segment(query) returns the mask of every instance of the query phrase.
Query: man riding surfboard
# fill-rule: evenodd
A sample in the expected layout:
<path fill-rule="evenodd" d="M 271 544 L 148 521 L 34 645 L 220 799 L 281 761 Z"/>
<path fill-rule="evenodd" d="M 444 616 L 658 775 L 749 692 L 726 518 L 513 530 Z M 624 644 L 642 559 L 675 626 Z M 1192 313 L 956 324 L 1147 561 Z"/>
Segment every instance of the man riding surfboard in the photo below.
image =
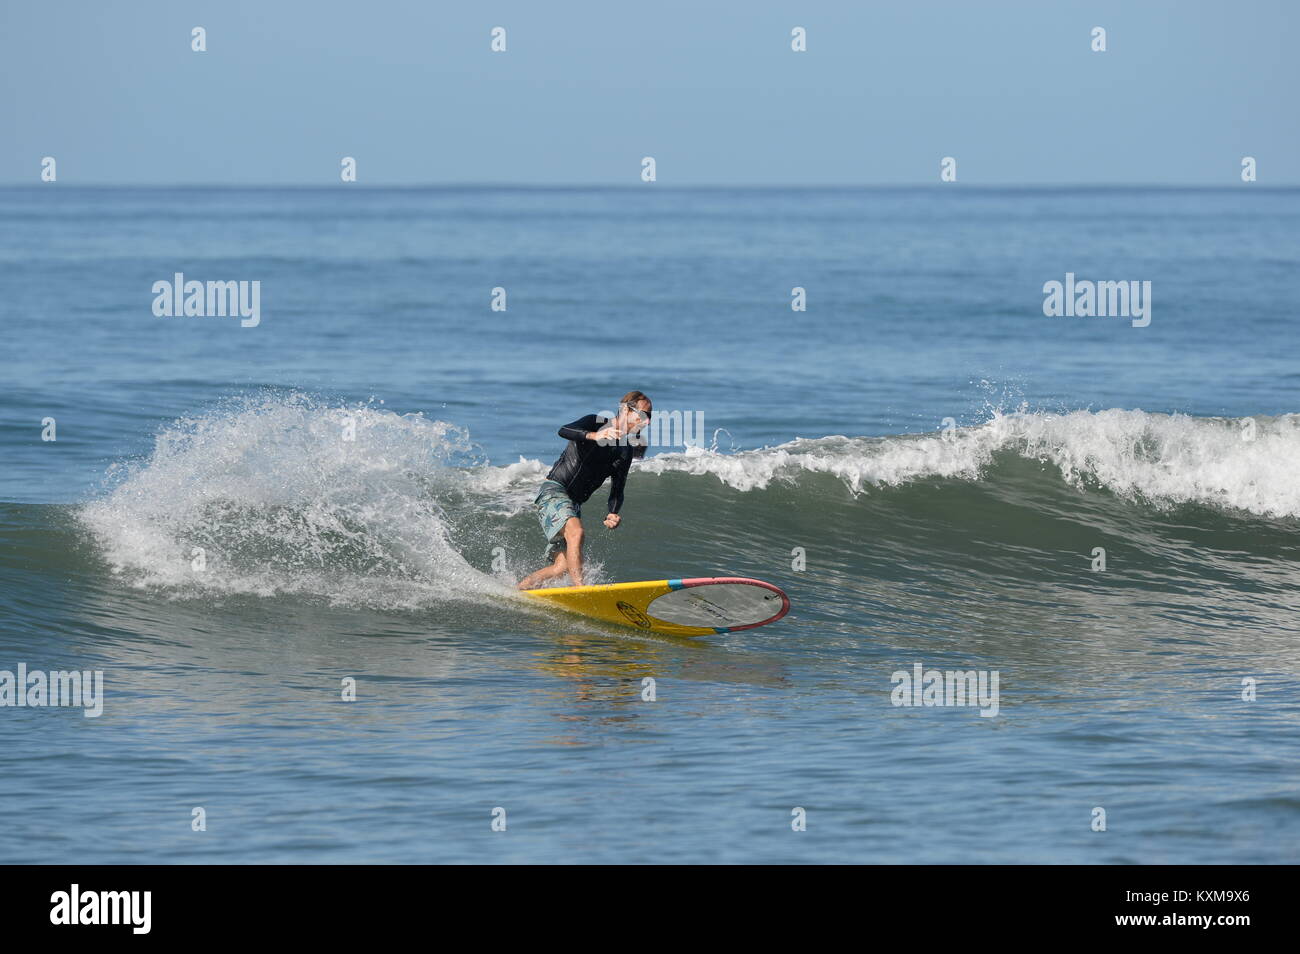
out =
<path fill-rule="evenodd" d="M 544 581 L 568 573 L 574 586 L 582 586 L 582 554 L 583 530 L 580 518 L 580 506 L 609 478 L 611 483 L 605 527 L 612 530 L 619 526 L 624 487 L 632 460 L 645 456 L 645 443 L 635 437 L 649 423 L 653 404 L 643 392 L 634 390 L 627 393 L 620 402 L 618 414 L 613 421 L 590 414 L 559 429 L 558 434 L 569 442 L 542 484 L 534 501 L 548 544 L 549 565 L 525 577 L 517 586 L 522 590 L 531 589 Z"/>

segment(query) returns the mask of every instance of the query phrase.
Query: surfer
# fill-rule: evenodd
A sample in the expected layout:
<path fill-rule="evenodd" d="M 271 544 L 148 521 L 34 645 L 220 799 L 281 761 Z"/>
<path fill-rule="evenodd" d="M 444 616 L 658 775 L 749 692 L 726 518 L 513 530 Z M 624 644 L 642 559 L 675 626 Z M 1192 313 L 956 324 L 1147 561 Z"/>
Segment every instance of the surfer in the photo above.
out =
<path fill-rule="evenodd" d="M 612 530 L 619 526 L 625 483 L 632 460 L 645 456 L 646 443 L 635 436 L 650 422 L 653 404 L 642 391 L 632 390 L 621 399 L 617 416 L 612 420 L 590 414 L 559 429 L 558 434 L 569 442 L 543 482 L 534 501 L 542 527 L 548 541 L 547 558 L 550 564 L 524 578 L 517 586 L 522 590 L 531 589 L 541 582 L 568 573 L 574 586 L 582 586 L 582 554 L 583 530 L 580 518 L 580 506 L 609 478 L 611 482 L 605 526 Z"/>

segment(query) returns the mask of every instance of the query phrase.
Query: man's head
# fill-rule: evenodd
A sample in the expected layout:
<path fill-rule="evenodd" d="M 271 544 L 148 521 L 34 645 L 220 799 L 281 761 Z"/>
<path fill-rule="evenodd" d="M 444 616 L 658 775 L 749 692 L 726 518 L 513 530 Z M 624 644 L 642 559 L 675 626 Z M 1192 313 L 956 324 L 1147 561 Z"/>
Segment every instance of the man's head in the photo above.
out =
<path fill-rule="evenodd" d="M 616 425 L 623 428 L 627 434 L 637 433 L 649 423 L 652 411 L 652 402 L 644 393 L 638 390 L 632 390 L 623 396 L 620 402 Z"/>

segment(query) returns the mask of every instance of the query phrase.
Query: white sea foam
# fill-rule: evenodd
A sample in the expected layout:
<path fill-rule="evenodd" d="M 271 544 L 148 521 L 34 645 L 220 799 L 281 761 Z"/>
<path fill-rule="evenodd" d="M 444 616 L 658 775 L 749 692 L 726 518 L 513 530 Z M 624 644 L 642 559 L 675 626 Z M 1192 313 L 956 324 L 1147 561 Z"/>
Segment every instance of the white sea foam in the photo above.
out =
<path fill-rule="evenodd" d="M 443 594 L 459 595 L 499 588 L 492 578 L 472 568 L 450 544 L 446 516 L 436 499 L 439 482 L 454 483 L 473 451 L 465 432 L 447 423 L 373 407 L 323 407 L 308 399 L 274 397 L 178 422 L 158 435 L 152 455 L 119 473 L 112 491 L 82 508 L 82 519 L 93 532 L 111 566 L 136 584 L 225 593 L 305 592 L 350 605 L 421 605 Z M 202 548 L 205 566 L 195 570 L 195 547 Z M 346 440 L 350 420 L 354 426 L 354 440 Z"/>
<path fill-rule="evenodd" d="M 1063 414 L 1034 412 L 996 413 L 984 425 L 956 430 L 949 441 L 937 434 L 874 438 L 828 437 L 796 440 L 776 447 L 726 454 L 694 448 L 682 453 L 660 454 L 638 465 L 641 472 L 711 475 L 739 491 L 763 488 L 775 481 L 794 482 L 804 473 L 825 473 L 840 478 L 853 493 L 931 478 L 981 479 L 998 452 L 1011 452 L 1055 466 L 1066 481 L 1077 485 L 1090 482 L 1127 498 L 1140 498 L 1160 506 L 1193 503 L 1275 517 L 1300 517 L 1300 415 L 1255 418 L 1252 439 L 1246 440 L 1242 420 L 1200 418 L 1114 409 L 1099 412 L 1079 411 Z"/>

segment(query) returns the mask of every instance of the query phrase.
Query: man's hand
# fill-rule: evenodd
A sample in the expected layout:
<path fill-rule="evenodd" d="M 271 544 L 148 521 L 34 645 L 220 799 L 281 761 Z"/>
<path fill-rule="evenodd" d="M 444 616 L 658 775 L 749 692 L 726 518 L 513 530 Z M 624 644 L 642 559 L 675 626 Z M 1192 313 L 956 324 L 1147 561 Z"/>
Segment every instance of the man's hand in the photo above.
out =
<path fill-rule="evenodd" d="M 591 433 L 590 438 L 592 441 L 604 443 L 616 443 L 626 434 L 625 430 L 615 425 L 610 425 L 598 431 Z"/>
<path fill-rule="evenodd" d="M 621 521 L 620 515 L 611 513 L 607 515 L 607 516 L 603 522 L 606 527 L 612 530 L 618 527 Z"/>

